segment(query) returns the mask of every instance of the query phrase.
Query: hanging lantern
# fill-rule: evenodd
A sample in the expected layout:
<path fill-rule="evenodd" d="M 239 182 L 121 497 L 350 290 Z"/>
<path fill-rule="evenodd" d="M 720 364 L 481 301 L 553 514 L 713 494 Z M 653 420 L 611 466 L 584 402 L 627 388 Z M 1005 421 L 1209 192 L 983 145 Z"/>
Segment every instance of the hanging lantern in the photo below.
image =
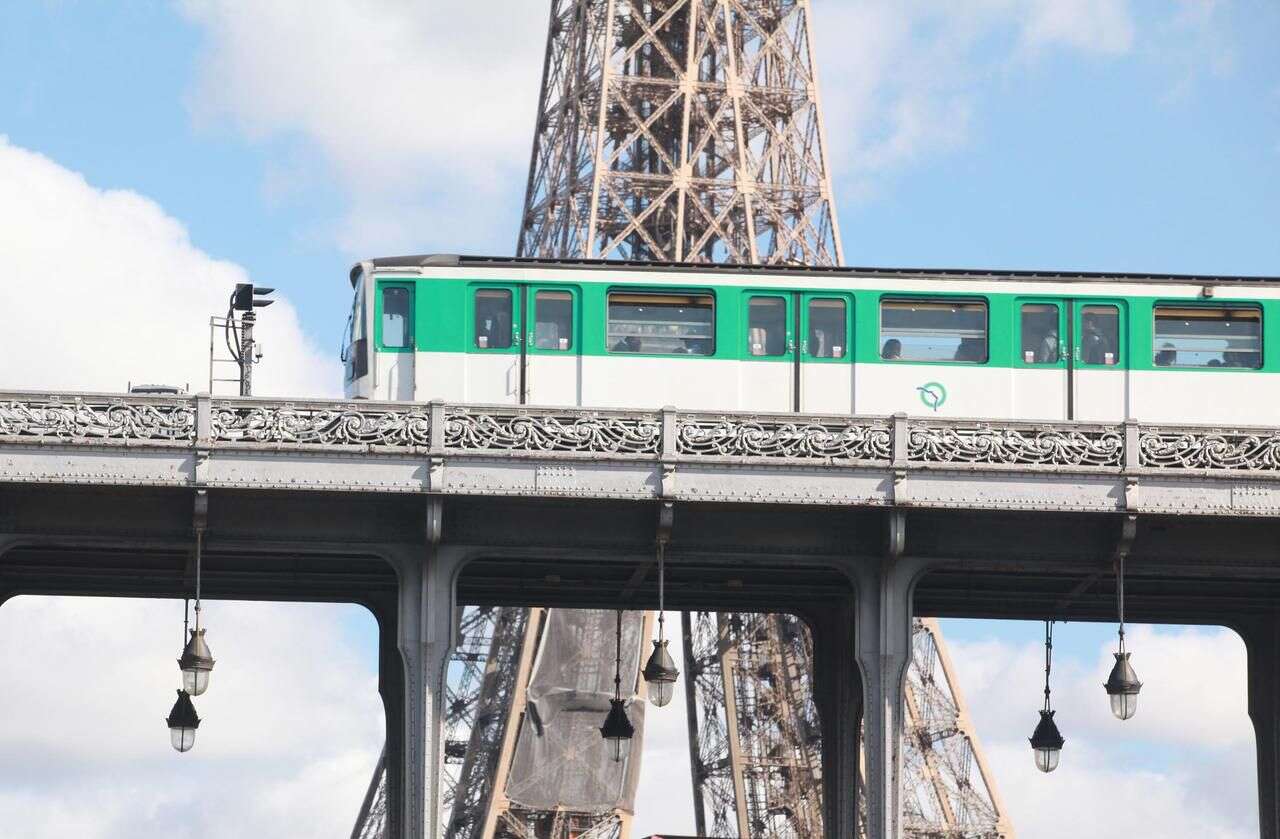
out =
<path fill-rule="evenodd" d="M 616 762 L 624 762 L 629 755 L 630 747 L 634 732 L 634 727 L 627 715 L 624 702 L 620 699 L 610 699 L 611 708 L 600 731 L 607 744 L 608 753 L 611 759 Z"/>
<path fill-rule="evenodd" d="M 1061 750 L 1065 742 L 1053 720 L 1055 712 L 1051 710 L 1041 710 L 1040 715 L 1040 720 L 1036 727 L 1030 740 L 1034 753 L 1036 767 L 1041 771 L 1047 773 L 1054 771 L 1058 766 Z"/>
<path fill-rule="evenodd" d="M 1142 686 L 1129 660 L 1130 655 L 1125 648 L 1125 583 L 1124 570 L 1125 554 L 1121 553 L 1117 559 L 1118 650 L 1114 653 L 1115 663 L 1107 681 L 1103 686 L 1110 699 L 1110 705 L 1113 715 L 1120 720 L 1128 720 L 1136 714 L 1138 694 Z"/>
<path fill-rule="evenodd" d="M 631 740 L 634 734 L 634 728 L 627 715 L 624 702 L 621 697 L 621 657 L 622 611 L 618 609 L 616 627 L 615 696 L 610 700 L 611 706 L 604 723 L 599 730 L 606 743 L 610 758 L 616 762 L 623 762 L 629 755 Z"/>
<path fill-rule="evenodd" d="M 649 688 L 649 699 L 656 707 L 663 707 L 670 703 L 674 693 L 674 686 L 678 678 L 679 674 L 669 653 L 667 640 L 653 640 L 654 649 L 642 672 Z"/>
<path fill-rule="evenodd" d="M 659 588 L 658 639 L 653 641 L 654 649 L 643 669 L 642 674 L 649 688 L 649 699 L 656 707 L 663 707 L 670 703 L 674 693 L 674 687 L 679 675 L 667 647 L 668 642 L 664 639 L 664 621 L 665 611 L 664 592 L 665 578 L 664 563 L 665 541 L 660 539 L 658 543 L 658 578 Z"/>
<path fill-rule="evenodd" d="M 1114 654 L 1115 663 L 1104 688 L 1110 699 L 1110 705 L 1113 715 L 1120 720 L 1127 720 L 1134 716 L 1136 712 L 1138 695 L 1142 685 L 1129 661 L 1130 652 L 1118 652 Z"/>
<path fill-rule="evenodd" d="M 177 699 L 166 720 L 170 732 L 172 747 L 180 753 L 188 751 L 194 746 L 195 734 L 200 722 L 189 694 L 185 691 L 179 689 Z"/>
<path fill-rule="evenodd" d="M 215 662 L 205 640 L 205 629 L 198 628 L 190 631 L 190 638 L 178 662 L 182 675 L 183 690 L 192 696 L 200 696 L 207 690 L 210 674 Z"/>
<path fill-rule="evenodd" d="M 1058 766 L 1061 750 L 1065 742 L 1054 721 L 1054 712 L 1051 707 L 1051 697 L 1050 680 L 1052 657 L 1052 620 L 1045 622 L 1045 671 L 1044 706 L 1040 713 L 1040 719 L 1030 739 L 1037 769 L 1046 773 L 1054 771 Z"/>

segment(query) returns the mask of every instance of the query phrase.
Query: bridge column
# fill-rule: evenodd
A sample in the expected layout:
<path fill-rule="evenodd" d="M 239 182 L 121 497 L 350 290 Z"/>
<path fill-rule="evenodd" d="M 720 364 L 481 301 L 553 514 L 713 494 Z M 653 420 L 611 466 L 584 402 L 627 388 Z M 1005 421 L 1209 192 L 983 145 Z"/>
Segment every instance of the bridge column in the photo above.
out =
<path fill-rule="evenodd" d="M 1280 615 L 1273 614 L 1257 620 L 1243 630 L 1248 656 L 1248 709 L 1255 731 L 1256 740 L 1260 838 L 1265 839 L 1280 839 Z"/>
<path fill-rule="evenodd" d="M 827 839 L 841 839 L 859 834 L 857 827 L 857 808 L 862 682 L 855 654 L 854 639 L 854 604 L 850 602 L 841 607 L 807 615 L 813 631 L 814 655 L 814 697 L 822 727 L 823 758 L 824 834 Z"/>
<path fill-rule="evenodd" d="M 452 644 L 455 612 L 454 577 L 462 559 L 459 549 L 447 547 L 428 547 L 425 557 L 419 547 L 416 556 L 399 556 L 399 606 L 395 642 L 401 665 L 397 678 L 384 679 L 385 700 L 388 710 L 387 776 L 388 786 L 388 836 L 392 839 L 435 839 L 439 817 L 441 747 L 445 669 Z M 383 654 L 384 665 L 396 656 Z"/>
<path fill-rule="evenodd" d="M 922 562 L 890 557 L 879 563 L 869 561 L 859 566 L 855 611 L 855 651 L 862 682 L 862 746 L 865 756 L 863 784 L 861 797 L 865 813 L 867 839 L 899 839 L 902 835 L 902 741 L 904 726 L 904 692 L 906 675 L 912 652 L 912 595 L 916 581 L 925 568 Z"/>

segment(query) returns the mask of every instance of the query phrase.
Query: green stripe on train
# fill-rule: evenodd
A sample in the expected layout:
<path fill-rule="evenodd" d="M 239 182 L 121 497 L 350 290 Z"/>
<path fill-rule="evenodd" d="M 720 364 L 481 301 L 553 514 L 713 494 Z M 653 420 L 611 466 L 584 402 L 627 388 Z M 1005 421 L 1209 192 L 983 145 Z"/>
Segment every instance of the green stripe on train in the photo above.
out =
<path fill-rule="evenodd" d="M 414 287 L 413 327 L 417 352 L 519 354 L 518 344 L 506 349 L 480 349 L 474 344 L 474 290 L 480 288 L 509 288 L 515 295 L 523 284 L 531 302 L 537 288 L 573 291 L 577 305 L 570 354 L 621 358 L 650 357 L 689 363 L 709 359 L 747 361 L 753 363 L 794 363 L 793 355 L 766 357 L 751 355 L 748 350 L 745 299 L 754 294 L 788 295 L 795 294 L 845 299 L 849 305 L 854 352 L 838 359 L 805 358 L 805 363 L 918 365 L 931 367 L 974 366 L 1050 369 L 1053 364 L 1029 364 L 1022 361 L 1018 320 L 1021 303 L 1060 302 L 1065 298 L 1033 294 L 905 292 L 888 288 L 864 288 L 842 291 L 794 286 L 667 284 L 649 286 L 635 282 L 579 282 L 442 279 L 397 275 L 376 276 L 376 284 Z M 1205 301 L 1191 293 L 1184 297 L 1076 295 L 1071 298 L 1078 306 L 1113 303 L 1121 309 L 1121 358 L 1116 366 L 1077 364 L 1080 369 L 1119 369 L 1226 374 L 1280 371 L 1280 300 L 1260 300 L 1236 297 Z M 883 360 L 880 355 L 879 303 L 884 297 L 958 301 L 981 300 L 988 305 L 988 360 L 981 364 L 964 362 Z M 650 291 L 665 293 L 708 293 L 714 295 L 715 348 L 711 355 L 680 355 L 609 352 L 606 341 L 606 301 L 609 290 Z M 1262 368 L 1200 367 L 1156 367 L 1153 343 L 1154 305 L 1172 301 L 1181 306 L 1250 306 L 1262 309 Z M 375 340 L 379 352 L 398 351 L 383 348 L 381 338 L 381 295 L 375 293 Z M 561 351 L 529 349 L 532 354 L 565 354 Z M 788 324 L 795 322 L 789 308 Z"/>

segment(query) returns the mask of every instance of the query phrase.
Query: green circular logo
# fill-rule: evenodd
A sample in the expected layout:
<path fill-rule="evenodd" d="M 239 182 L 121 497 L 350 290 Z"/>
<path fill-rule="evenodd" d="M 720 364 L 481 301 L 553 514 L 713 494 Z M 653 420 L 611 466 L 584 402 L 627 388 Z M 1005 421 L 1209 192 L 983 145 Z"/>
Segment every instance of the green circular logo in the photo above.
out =
<path fill-rule="evenodd" d="M 945 402 L 947 398 L 947 392 L 945 386 L 938 382 L 930 382 L 916 388 L 920 395 L 920 399 L 925 406 L 936 412 Z"/>

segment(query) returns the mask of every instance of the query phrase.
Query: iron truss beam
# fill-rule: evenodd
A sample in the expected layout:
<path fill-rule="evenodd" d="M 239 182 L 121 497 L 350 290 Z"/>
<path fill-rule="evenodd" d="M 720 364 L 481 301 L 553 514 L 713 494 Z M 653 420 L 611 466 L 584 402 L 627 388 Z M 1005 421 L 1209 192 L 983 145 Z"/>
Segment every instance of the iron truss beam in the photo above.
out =
<path fill-rule="evenodd" d="M 553 0 L 531 165 L 517 253 L 524 256 L 817 265 L 841 264 L 842 255 L 827 163 L 808 0 Z"/>

